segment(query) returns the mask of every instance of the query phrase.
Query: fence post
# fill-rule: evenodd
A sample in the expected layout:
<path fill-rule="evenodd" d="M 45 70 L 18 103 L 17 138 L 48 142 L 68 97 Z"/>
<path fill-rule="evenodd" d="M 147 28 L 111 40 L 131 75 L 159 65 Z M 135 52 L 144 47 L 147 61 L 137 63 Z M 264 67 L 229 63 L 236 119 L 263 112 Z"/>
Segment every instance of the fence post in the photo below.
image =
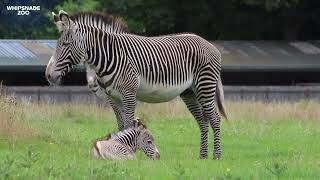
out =
<path fill-rule="evenodd" d="M 269 88 L 267 86 L 265 91 L 266 101 L 269 102 Z"/>
<path fill-rule="evenodd" d="M 305 98 L 308 99 L 310 98 L 310 89 L 308 87 L 305 92 Z"/>
<path fill-rule="evenodd" d="M 38 105 L 40 102 L 40 88 L 38 88 L 37 91 L 37 99 L 38 103 L 37 101 Z"/>
<path fill-rule="evenodd" d="M 243 102 L 244 98 L 244 94 L 243 96 L 244 92 L 244 91 L 242 87 L 240 87 L 240 98 Z"/>
<path fill-rule="evenodd" d="M 67 93 L 68 95 L 68 102 L 71 103 L 71 92 L 69 88 L 68 89 Z"/>

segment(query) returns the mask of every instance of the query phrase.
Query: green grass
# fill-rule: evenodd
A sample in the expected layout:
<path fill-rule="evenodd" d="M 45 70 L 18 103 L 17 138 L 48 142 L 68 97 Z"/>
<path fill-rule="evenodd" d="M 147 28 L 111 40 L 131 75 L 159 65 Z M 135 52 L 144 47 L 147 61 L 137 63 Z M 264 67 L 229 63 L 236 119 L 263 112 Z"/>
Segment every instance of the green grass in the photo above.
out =
<path fill-rule="evenodd" d="M 137 114 L 145 119 L 148 127 L 154 135 L 156 144 L 161 154 L 161 160 L 157 161 L 149 160 L 142 152 L 138 152 L 137 160 L 120 162 L 94 159 L 90 154 L 91 144 L 93 140 L 110 132 L 116 132 L 116 121 L 110 109 L 105 107 L 78 105 L 55 105 L 20 103 L 14 106 L 2 99 L 0 103 L 1 107 L 0 114 L 0 179 L 132 179 L 320 179 L 320 128 L 319 113 L 320 103 L 315 102 L 282 103 L 270 104 L 247 102 L 227 102 L 230 122 L 222 121 L 222 147 L 223 153 L 221 161 L 213 160 L 212 131 L 209 137 L 209 158 L 205 160 L 198 160 L 199 150 L 199 130 L 195 121 L 181 102 L 177 101 L 160 105 L 143 104 L 139 106 Z"/>

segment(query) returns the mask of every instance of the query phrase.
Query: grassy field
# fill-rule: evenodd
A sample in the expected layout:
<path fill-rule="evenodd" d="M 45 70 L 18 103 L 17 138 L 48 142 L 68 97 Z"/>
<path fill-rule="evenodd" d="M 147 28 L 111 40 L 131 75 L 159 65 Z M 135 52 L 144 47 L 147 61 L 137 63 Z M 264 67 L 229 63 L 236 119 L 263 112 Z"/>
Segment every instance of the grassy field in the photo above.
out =
<path fill-rule="evenodd" d="M 0 103 L 0 178 L 17 179 L 170 179 L 320 179 L 320 102 L 279 103 L 239 102 L 227 102 L 226 107 L 229 114 L 229 122 L 223 121 L 222 126 L 222 160 L 212 160 L 212 131 L 210 135 L 209 160 L 198 160 L 199 146 L 199 130 L 195 121 L 181 102 L 175 101 L 168 103 L 151 105 L 147 104 L 140 104 L 137 112 L 138 116 L 143 117 L 154 136 L 162 159 L 158 161 L 149 160 L 142 152 L 138 153 L 137 160 L 120 162 L 92 159 L 90 152 L 92 140 L 102 136 L 109 132 L 116 132 L 116 120 L 109 107 L 78 105 L 59 105 L 35 104 L 24 102 L 15 105 L 9 102 L 5 98 L 1 98 Z"/>

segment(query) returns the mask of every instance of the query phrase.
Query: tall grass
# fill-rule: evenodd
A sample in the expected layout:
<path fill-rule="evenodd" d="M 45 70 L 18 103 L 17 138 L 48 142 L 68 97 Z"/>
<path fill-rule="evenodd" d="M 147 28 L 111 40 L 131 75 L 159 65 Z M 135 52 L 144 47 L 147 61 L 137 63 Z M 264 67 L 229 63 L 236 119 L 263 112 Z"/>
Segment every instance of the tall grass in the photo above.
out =
<path fill-rule="evenodd" d="M 0 95 L 0 178 L 17 179 L 283 179 L 318 179 L 320 170 L 319 155 L 320 146 L 318 142 L 320 138 L 320 103 L 316 101 L 286 102 L 271 103 L 255 102 L 226 102 L 226 105 L 229 121 L 222 120 L 222 160 L 218 161 L 212 160 L 212 130 L 210 130 L 209 143 L 209 160 L 198 160 L 200 133 L 194 119 L 180 100 L 159 104 L 149 104 L 139 103 L 136 114 L 140 117 L 144 118 L 154 137 L 161 154 L 161 161 L 151 161 L 143 153 L 138 152 L 137 160 L 121 162 L 99 160 L 92 158 L 90 152 L 92 140 L 111 132 L 117 131 L 116 120 L 111 108 L 103 105 L 31 103 L 27 101 L 19 102 L 12 102 L 10 97 Z"/>
<path fill-rule="evenodd" d="M 231 123 L 234 121 L 251 121 L 249 120 L 258 121 L 275 121 L 290 120 L 309 121 L 320 122 L 320 103 L 317 101 L 282 102 L 271 102 L 273 103 L 244 101 L 234 102 L 230 102 L 226 102 L 227 113 Z M 76 115 L 100 120 L 115 119 L 112 109 L 106 105 L 89 104 L 51 104 L 43 103 L 39 104 L 24 102 L 21 105 L 16 111 L 20 111 L 28 117 L 37 116 L 46 116 L 47 119 L 51 119 L 58 116 L 67 116 L 65 117 Z M 193 118 L 181 100 L 175 100 L 167 103 L 154 104 L 140 103 L 135 114 L 142 117 L 148 121 L 171 120 Z"/>

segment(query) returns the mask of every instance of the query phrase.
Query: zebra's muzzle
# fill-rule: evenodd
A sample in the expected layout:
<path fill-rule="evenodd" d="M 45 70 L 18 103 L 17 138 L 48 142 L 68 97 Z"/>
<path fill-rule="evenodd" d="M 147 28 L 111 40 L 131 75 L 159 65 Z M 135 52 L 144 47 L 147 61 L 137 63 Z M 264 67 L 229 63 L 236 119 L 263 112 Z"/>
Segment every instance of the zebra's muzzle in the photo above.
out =
<path fill-rule="evenodd" d="M 160 154 L 158 152 L 155 156 L 155 159 L 158 160 L 160 159 Z"/>
<path fill-rule="evenodd" d="M 59 85 L 61 81 L 61 75 L 59 73 L 53 72 L 54 73 L 50 73 L 46 74 L 46 77 L 48 81 L 50 84 L 51 85 Z"/>
<path fill-rule="evenodd" d="M 53 55 L 50 59 L 50 60 L 46 68 L 45 74 L 46 78 L 50 84 L 51 85 L 59 85 L 60 83 L 61 76 L 61 72 L 55 71 L 55 63 L 54 63 L 55 61 L 53 57 Z"/>

